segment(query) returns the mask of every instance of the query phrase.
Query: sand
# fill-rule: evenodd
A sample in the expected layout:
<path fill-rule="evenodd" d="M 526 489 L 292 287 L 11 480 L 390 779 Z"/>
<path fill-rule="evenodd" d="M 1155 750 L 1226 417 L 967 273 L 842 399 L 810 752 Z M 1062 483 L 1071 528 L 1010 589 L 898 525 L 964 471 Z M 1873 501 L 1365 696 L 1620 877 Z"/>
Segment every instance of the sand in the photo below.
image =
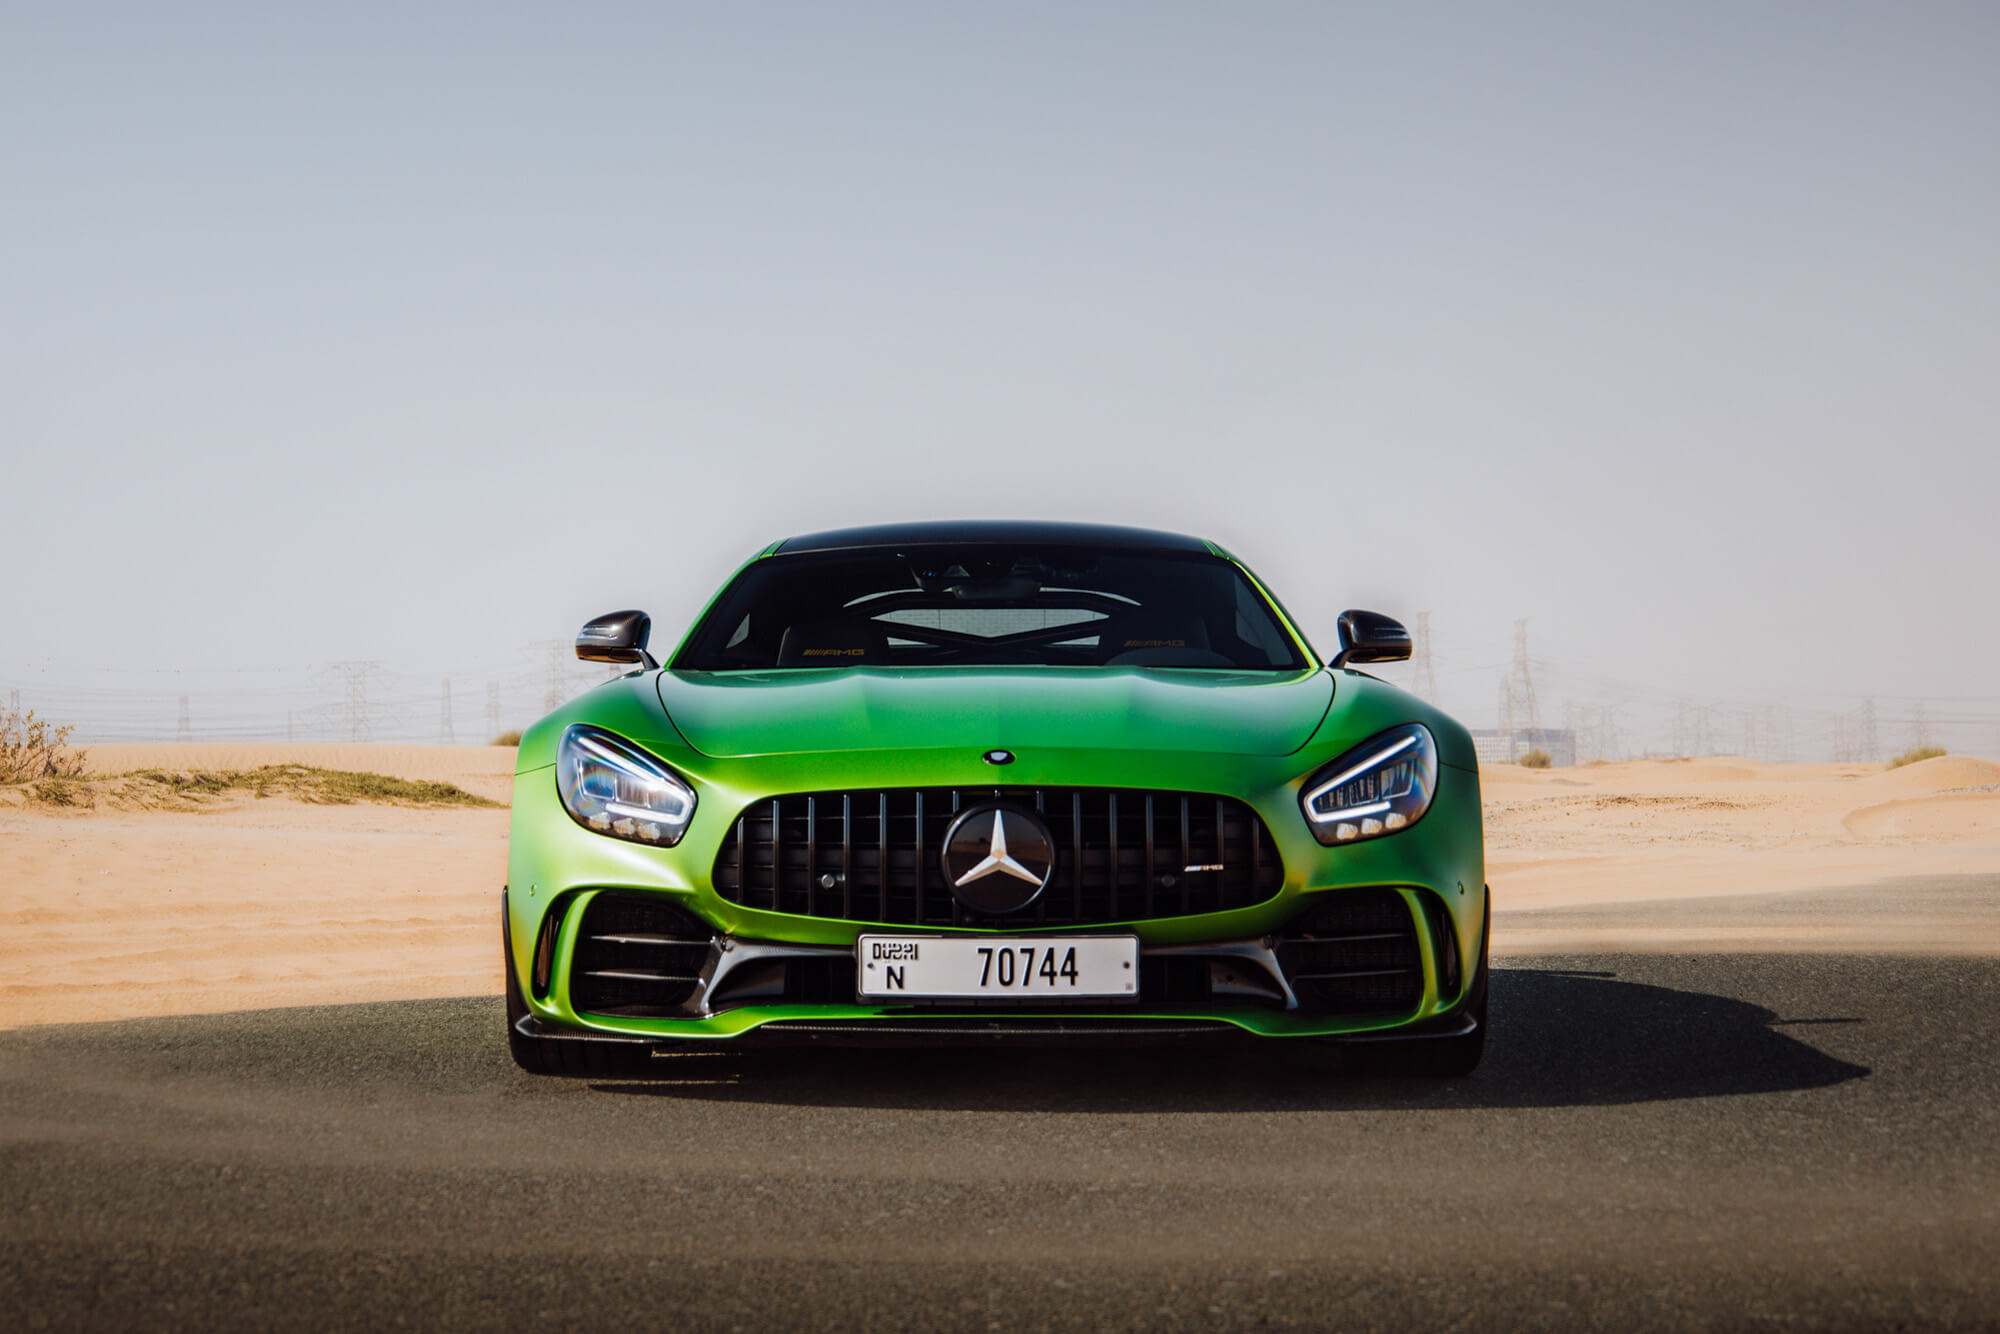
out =
<path fill-rule="evenodd" d="M 275 764 L 301 764 L 330 769 L 378 773 L 410 780 L 449 782 L 489 799 L 505 802 L 510 794 L 516 753 L 512 747 L 483 746 L 402 745 L 355 743 L 183 743 L 93 745 L 84 750 L 90 774 L 113 774 L 142 769 L 185 770 L 240 770 Z"/>
<path fill-rule="evenodd" d="M 1949 755 L 1892 770 L 1865 764 L 1781 765 L 1738 759 L 1655 761 L 1534 771 L 1499 765 L 1483 771 L 1489 870 L 1497 911 L 1494 947 L 1499 955 L 1611 950 L 1827 950 L 2000 955 L 2000 763 Z M 1916 888 L 1949 881 L 1969 887 L 1957 900 Z M 1825 892 L 1878 887 L 1872 896 Z"/>
<path fill-rule="evenodd" d="M 506 873 L 505 810 L 316 805 L 240 795 L 201 812 L 0 809 L 0 1026 L 498 992 L 498 894 Z M 1824 950 L 2000 955 L 2000 763 L 1951 755 L 1891 771 L 1868 765 L 1777 765 L 1723 757 L 1530 771 L 1502 765 L 1483 774 L 1498 957 L 1582 950 Z M 195 744 L 91 747 L 92 771 L 228 768 L 295 762 L 451 782 L 498 801 L 508 798 L 513 751 L 495 747 Z"/>

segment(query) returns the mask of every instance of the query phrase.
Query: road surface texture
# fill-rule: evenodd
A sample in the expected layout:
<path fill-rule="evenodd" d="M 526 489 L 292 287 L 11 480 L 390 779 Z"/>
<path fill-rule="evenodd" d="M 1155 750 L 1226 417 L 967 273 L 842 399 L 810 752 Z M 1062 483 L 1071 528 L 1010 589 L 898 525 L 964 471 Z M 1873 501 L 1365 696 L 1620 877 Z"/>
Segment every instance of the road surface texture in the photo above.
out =
<path fill-rule="evenodd" d="M 1493 1043 L 1476 1077 L 1440 1083 L 1343 1073 L 1333 1051 L 1293 1045 L 1209 1052 L 773 1051 L 660 1059 L 658 1082 L 573 1082 L 525 1077 L 507 1062 L 497 999 L 310 1008 L 20 1030 L 0 1035 L 0 1310 L 7 1328 L 361 1329 L 440 1325 L 562 1330 L 836 1328 L 1108 1329 L 1903 1328 L 2000 1326 L 2000 960 L 1738 954 L 1515 958 L 1495 972 Z"/>

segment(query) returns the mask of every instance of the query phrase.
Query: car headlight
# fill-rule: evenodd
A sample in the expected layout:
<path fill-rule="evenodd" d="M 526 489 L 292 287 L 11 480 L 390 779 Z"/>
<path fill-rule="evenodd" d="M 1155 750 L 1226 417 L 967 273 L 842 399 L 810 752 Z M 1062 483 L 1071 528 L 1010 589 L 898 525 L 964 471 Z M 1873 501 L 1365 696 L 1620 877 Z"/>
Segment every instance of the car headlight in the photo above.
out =
<path fill-rule="evenodd" d="M 1387 730 L 1346 753 L 1309 779 L 1300 798 L 1304 813 L 1319 842 L 1330 845 L 1350 843 L 1400 831 L 1417 821 L 1431 805 L 1436 786 L 1437 770 L 1435 743 L 1427 728 L 1412 724 Z"/>
<path fill-rule="evenodd" d="M 575 724 L 565 732 L 558 751 L 557 784 L 564 807 L 576 821 L 594 832 L 653 846 L 672 846 L 682 838 L 693 813 L 697 798 L 689 785 L 660 762 L 606 731 Z"/>

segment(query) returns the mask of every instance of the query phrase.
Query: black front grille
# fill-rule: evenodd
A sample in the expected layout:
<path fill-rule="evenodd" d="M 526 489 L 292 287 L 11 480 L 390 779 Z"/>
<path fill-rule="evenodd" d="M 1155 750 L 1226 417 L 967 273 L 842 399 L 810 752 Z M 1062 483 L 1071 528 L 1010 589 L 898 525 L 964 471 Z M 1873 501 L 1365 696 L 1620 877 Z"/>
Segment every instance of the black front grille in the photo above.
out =
<path fill-rule="evenodd" d="M 1125 922 L 1227 910 L 1262 902 L 1277 893 L 1283 882 L 1283 865 L 1264 822 L 1245 804 L 1229 797 L 1164 791 L 1058 788 L 923 789 L 787 795 L 757 802 L 741 813 L 722 845 L 713 869 L 713 884 L 720 897 L 746 907 L 807 916 L 899 925 L 1052 926 Z M 950 892 L 938 860 L 947 828 L 960 810 L 998 798 L 1040 812 L 1057 846 L 1057 867 L 1047 887 L 1029 909 L 1003 917 L 984 917 L 966 910 Z"/>
<path fill-rule="evenodd" d="M 674 1015 L 693 992 L 710 949 L 713 928 L 672 902 L 650 896 L 600 893 L 591 901 L 580 924 L 570 974 L 571 1005 L 580 1012 L 638 1017 Z"/>
<path fill-rule="evenodd" d="M 1412 1009 L 1422 997 L 1422 971 L 1415 921 L 1403 897 L 1390 888 L 1326 892 L 1322 900 L 1288 927 L 1277 945 L 1278 960 L 1304 1012 L 1340 1014 L 1389 1013 Z"/>

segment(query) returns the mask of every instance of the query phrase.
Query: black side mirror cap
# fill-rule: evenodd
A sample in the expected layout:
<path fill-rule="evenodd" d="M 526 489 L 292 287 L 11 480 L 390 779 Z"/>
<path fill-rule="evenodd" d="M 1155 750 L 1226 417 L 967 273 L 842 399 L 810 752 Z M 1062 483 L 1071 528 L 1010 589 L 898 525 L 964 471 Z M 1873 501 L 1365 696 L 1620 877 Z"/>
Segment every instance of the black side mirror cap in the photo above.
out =
<path fill-rule="evenodd" d="M 1341 650 L 1330 665 L 1336 669 L 1352 663 L 1380 663 L 1409 660 L 1413 650 L 1411 635 L 1402 622 L 1373 611 L 1351 609 L 1342 613 L 1337 623 Z"/>
<path fill-rule="evenodd" d="M 643 611 L 627 610 L 602 615 L 586 623 L 578 633 L 575 643 L 576 656 L 583 661 L 638 664 L 647 668 L 658 667 L 657 663 L 646 650 L 651 628 L 650 616 Z"/>

